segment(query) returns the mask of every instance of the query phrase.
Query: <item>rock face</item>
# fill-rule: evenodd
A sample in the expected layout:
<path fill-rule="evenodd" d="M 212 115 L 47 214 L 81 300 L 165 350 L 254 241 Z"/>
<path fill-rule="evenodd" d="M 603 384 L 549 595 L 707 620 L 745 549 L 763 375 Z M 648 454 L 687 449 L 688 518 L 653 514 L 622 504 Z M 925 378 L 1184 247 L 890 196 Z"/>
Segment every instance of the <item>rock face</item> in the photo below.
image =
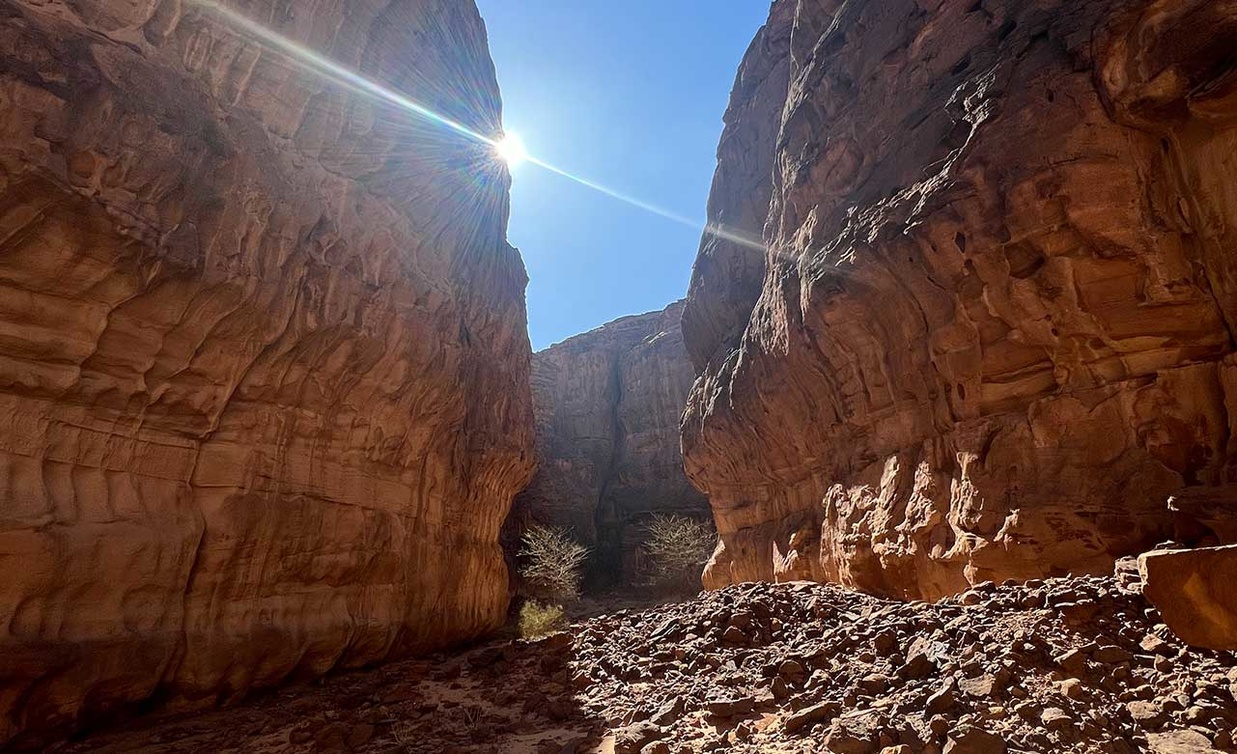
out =
<path fill-rule="evenodd" d="M 0 480 L 0 740 L 91 720 L 151 695 L 209 702 L 233 698 L 254 687 L 439 646 L 483 633 L 502 622 L 508 597 L 498 533 L 512 498 L 531 474 L 532 426 L 521 260 L 505 240 L 508 176 L 484 145 L 317 75 L 206 6 L 170 0 L 45 3 L 15 0 L 0 5 Z M 467 0 L 314 2 L 241 4 L 247 17 L 483 134 L 499 130 L 500 106 L 482 21 Z"/>
<path fill-rule="evenodd" d="M 1237 650 L 1237 545 L 1183 550 L 1155 550 L 1139 556 L 1139 568 L 1145 596 L 1159 609 L 1164 621 L 1182 640 L 1191 645 L 1222 650 Z"/>
<path fill-rule="evenodd" d="M 510 526 L 513 536 L 532 523 L 572 528 L 575 538 L 593 549 L 589 575 L 592 582 L 605 585 L 633 572 L 638 565 L 641 536 L 639 522 L 655 512 L 701 517 L 709 515 L 708 501 L 686 480 L 679 448 L 679 422 L 693 376 L 679 327 L 683 302 L 676 302 L 662 311 L 622 318 L 532 355 L 533 402 L 536 419 L 538 469 L 529 488 L 517 496 Z"/>
<path fill-rule="evenodd" d="M 1237 77 L 1231 64 L 1237 21 L 1232 5 L 1194 0 L 891 0 L 879 3 L 779 0 L 742 66 L 729 112 L 711 204 L 711 220 L 729 232 L 703 242 L 683 317 L 687 344 L 699 373 L 684 417 L 683 446 L 688 476 L 710 497 L 724 545 L 705 573 L 709 586 L 754 579 L 811 578 L 895 596 L 935 598 L 987 579 L 1106 571 L 1116 555 L 1140 551 L 1174 529 L 1167 497 L 1233 483 L 1237 474 L 1237 372 L 1232 332 L 1237 318 L 1237 197 L 1231 177 L 1237 165 Z M 764 251 L 740 241 L 763 232 Z"/>

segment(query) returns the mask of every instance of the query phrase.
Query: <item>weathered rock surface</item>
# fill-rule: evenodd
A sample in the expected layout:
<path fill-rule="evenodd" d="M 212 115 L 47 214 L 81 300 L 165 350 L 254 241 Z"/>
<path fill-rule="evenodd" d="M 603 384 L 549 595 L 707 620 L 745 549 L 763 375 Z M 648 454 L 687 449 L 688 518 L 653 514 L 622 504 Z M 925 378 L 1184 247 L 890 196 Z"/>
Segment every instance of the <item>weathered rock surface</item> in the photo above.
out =
<path fill-rule="evenodd" d="M 719 157 L 707 208 L 710 221 L 725 229 L 725 233 L 707 234 L 703 240 L 693 269 L 691 305 L 683 309 L 682 322 L 685 344 L 698 371 L 705 367 L 714 353 L 737 348 L 752 309 L 760 295 L 766 260 L 760 243 L 772 196 L 775 147 L 791 71 L 790 38 L 796 15 L 796 3 L 782 2 L 773 4 L 770 18 L 751 44 L 737 74 L 718 151 Z"/>
<path fill-rule="evenodd" d="M 69 745 L 63 751 L 147 751 L 171 741 L 209 751 L 275 752 L 303 749 L 378 752 L 633 752 L 683 754 L 695 752 L 923 754 L 1206 752 L 1235 750 L 1231 735 L 1237 719 L 1232 653 L 1190 649 L 1175 639 L 1140 595 L 1119 590 L 1110 577 L 1084 577 L 1021 585 L 985 585 L 939 604 L 888 601 L 821 584 L 747 584 L 725 588 L 682 603 L 600 616 L 538 643 L 509 642 L 475 650 L 463 657 L 395 665 L 327 680 L 324 687 L 290 690 L 240 708 L 137 725 Z M 721 633 L 738 629 L 743 641 L 722 645 Z"/>
<path fill-rule="evenodd" d="M 1159 609 L 1165 623 L 1183 640 L 1192 645 L 1214 649 L 1237 650 L 1237 545 L 1184 550 L 1157 550 L 1142 554 L 1139 558 L 1139 569 L 1145 596 Z"/>
<path fill-rule="evenodd" d="M 532 424 L 521 261 L 505 240 L 508 176 L 480 144 L 318 77 L 198 3 L 173 1 L 0 2 L 0 597 L 0 741 L 109 716 L 115 707 L 157 695 L 207 703 L 234 698 L 248 689 L 467 639 L 501 624 L 509 597 L 498 533 L 512 497 L 531 474 Z M 501 108 L 482 21 L 464 0 L 319 2 L 237 4 L 251 19 L 484 133 L 497 132 Z"/>
<path fill-rule="evenodd" d="M 529 487 L 517 496 L 509 527 L 513 534 L 534 523 L 571 528 L 576 539 L 593 549 L 591 568 L 593 581 L 602 583 L 636 571 L 640 555 L 641 521 L 657 512 L 707 518 L 710 510 L 706 498 L 685 478 L 679 446 L 679 421 L 693 377 L 680 330 L 681 301 L 661 311 L 625 317 L 533 354 L 532 378 L 538 469 Z"/>
<path fill-rule="evenodd" d="M 763 228 L 764 252 L 710 236 L 702 244 L 684 314 L 686 341 L 699 372 L 684 418 L 683 447 L 688 476 L 710 497 L 724 545 L 705 574 L 709 586 L 747 580 L 803 578 L 834 581 L 886 595 L 935 597 L 983 580 L 1108 570 L 1115 556 L 1139 552 L 1173 532 L 1169 495 L 1237 482 L 1237 369 L 1232 332 L 1237 320 L 1237 199 L 1231 178 L 1237 163 L 1237 78 L 1232 65 L 1237 19 L 1231 5 L 1200 0 L 892 0 L 878 3 L 779 0 L 743 65 L 722 143 L 710 219 L 744 233 Z M 755 215 L 765 163 L 771 168 L 768 211 Z"/>

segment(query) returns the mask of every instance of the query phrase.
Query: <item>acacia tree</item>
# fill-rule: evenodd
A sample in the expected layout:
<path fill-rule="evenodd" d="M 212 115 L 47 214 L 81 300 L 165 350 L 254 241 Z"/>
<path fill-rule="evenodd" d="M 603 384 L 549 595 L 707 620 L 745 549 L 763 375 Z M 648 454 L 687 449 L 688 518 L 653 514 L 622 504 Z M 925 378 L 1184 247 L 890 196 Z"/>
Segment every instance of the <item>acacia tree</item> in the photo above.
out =
<path fill-rule="evenodd" d="M 530 594 L 535 597 L 560 603 L 573 601 L 579 598 L 584 566 L 590 550 L 574 540 L 567 530 L 544 526 L 533 526 L 522 535 L 522 548 L 519 553 L 521 561 L 520 573 Z"/>
<path fill-rule="evenodd" d="M 717 533 L 709 522 L 683 516 L 655 514 L 646 525 L 647 533 L 644 548 L 652 565 L 651 573 L 655 582 L 667 586 L 687 586 L 698 582 L 700 573 L 716 548 Z"/>

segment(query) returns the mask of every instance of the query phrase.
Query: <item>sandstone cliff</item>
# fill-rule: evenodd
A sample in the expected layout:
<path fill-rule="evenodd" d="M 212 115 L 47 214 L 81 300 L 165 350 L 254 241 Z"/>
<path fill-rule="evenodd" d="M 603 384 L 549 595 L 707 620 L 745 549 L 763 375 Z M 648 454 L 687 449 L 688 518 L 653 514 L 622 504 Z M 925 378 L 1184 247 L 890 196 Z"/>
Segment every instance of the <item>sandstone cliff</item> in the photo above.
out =
<path fill-rule="evenodd" d="M 721 145 L 709 219 L 738 233 L 763 234 L 766 251 L 711 237 L 702 244 L 683 318 L 687 344 L 699 372 L 684 417 L 683 446 L 688 475 L 710 498 L 724 543 L 705 575 L 709 585 L 759 578 L 813 578 L 896 596 L 936 597 L 985 580 L 1107 570 L 1116 555 L 1135 552 L 1171 532 L 1167 497 L 1234 499 L 1220 485 L 1237 482 L 1237 365 L 1232 334 L 1237 321 L 1237 198 L 1232 177 L 1237 166 L 1237 14 L 1231 4 L 1191 0 L 778 0 L 740 70 Z"/>
<path fill-rule="evenodd" d="M 623 318 L 532 355 L 533 402 L 536 419 L 538 469 L 529 488 L 517 496 L 512 515 L 513 534 L 533 522 L 570 528 L 577 539 L 593 549 L 589 577 L 594 584 L 608 584 L 631 575 L 638 563 L 642 535 L 640 521 L 657 512 L 701 517 L 708 516 L 708 502 L 685 477 L 679 447 L 679 422 L 693 375 L 679 327 L 683 302 L 676 302 L 662 311 Z"/>
<path fill-rule="evenodd" d="M 0 3 L 0 608 L 0 743 L 18 733 L 88 721 L 124 704 L 158 695 L 223 702 L 255 687 L 464 640 L 497 626 L 505 614 L 508 587 L 497 536 L 513 495 L 531 474 L 532 424 L 521 260 L 505 240 L 508 176 L 483 145 L 313 74 L 201 4 L 176 0 Z M 482 22 L 469 0 L 255 1 L 235 4 L 251 19 L 485 134 L 498 131 L 501 109 Z"/>

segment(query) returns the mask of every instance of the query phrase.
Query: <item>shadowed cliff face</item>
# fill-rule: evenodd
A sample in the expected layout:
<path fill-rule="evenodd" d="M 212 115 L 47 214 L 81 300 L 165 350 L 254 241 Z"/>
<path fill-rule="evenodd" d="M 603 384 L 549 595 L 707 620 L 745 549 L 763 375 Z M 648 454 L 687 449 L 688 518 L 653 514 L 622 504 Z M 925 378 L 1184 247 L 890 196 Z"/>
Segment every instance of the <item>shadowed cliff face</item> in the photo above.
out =
<path fill-rule="evenodd" d="M 813 578 L 896 596 L 935 597 L 983 580 L 1100 570 L 1169 532 L 1168 495 L 1224 496 L 1237 473 L 1237 372 L 1232 333 L 1237 320 L 1237 197 L 1232 180 L 1237 143 L 1237 12 L 1227 3 L 1132 0 L 937 0 L 865 2 L 781 0 L 743 62 L 727 121 L 710 208 L 712 221 L 763 233 L 770 252 L 762 255 L 706 239 L 696 266 L 684 316 L 687 344 L 699 371 L 684 418 L 683 447 L 688 475 L 710 498 L 724 543 L 705 575 L 709 586 L 751 579 Z"/>
<path fill-rule="evenodd" d="M 508 176 L 483 146 L 309 73 L 196 5 L 172 0 L 43 3 L 11 0 L 0 4 L 0 571 L 0 744 L 20 730 L 70 725 L 155 694 L 193 700 L 229 700 L 254 687 L 457 642 L 495 628 L 505 616 L 507 580 L 497 538 L 512 497 L 531 475 L 532 424 L 521 260 L 505 240 Z M 470 1 L 280 2 L 257 0 L 236 7 L 260 23 L 485 134 L 498 131 L 501 107 L 481 21 Z"/>
<path fill-rule="evenodd" d="M 708 515 L 708 502 L 686 479 L 679 450 L 679 419 L 693 377 L 679 326 L 683 302 L 676 302 L 662 311 L 622 318 L 532 355 L 532 381 L 537 430 L 538 469 L 528 489 L 517 496 L 509 526 L 512 537 L 533 523 L 570 528 L 574 537 L 592 549 L 589 580 L 593 585 L 611 585 L 633 576 L 639 562 L 643 531 L 640 522 L 655 512 L 699 517 Z"/>

